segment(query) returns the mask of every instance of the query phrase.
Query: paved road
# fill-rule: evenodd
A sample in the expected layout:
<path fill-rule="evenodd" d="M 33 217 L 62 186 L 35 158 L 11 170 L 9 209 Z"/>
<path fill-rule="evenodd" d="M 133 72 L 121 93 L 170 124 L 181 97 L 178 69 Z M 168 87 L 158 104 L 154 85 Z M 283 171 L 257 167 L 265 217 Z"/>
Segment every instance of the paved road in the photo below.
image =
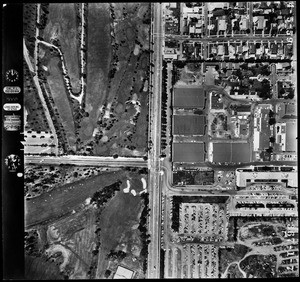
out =
<path fill-rule="evenodd" d="M 44 157 L 40 156 L 26 156 L 25 154 L 24 159 L 25 163 L 29 164 L 52 165 L 68 164 L 70 165 L 93 166 L 101 166 L 124 167 L 148 167 L 148 163 L 142 158 L 133 158 L 119 157 L 115 159 L 111 157 L 83 156 L 71 155 L 56 157 L 48 156 Z"/>
<path fill-rule="evenodd" d="M 54 137 L 54 143 L 56 144 L 55 149 L 55 154 L 58 155 L 58 139 L 57 137 L 55 128 L 48 108 L 41 89 L 37 75 L 37 72 L 33 78 L 41 103 L 44 110 L 45 115 L 51 131 Z M 31 72 L 35 73 L 35 70 L 31 63 L 29 56 L 28 50 L 24 39 L 23 41 L 23 52 L 25 60 Z"/>
<path fill-rule="evenodd" d="M 162 4 L 158 3 L 152 4 L 153 22 L 152 39 L 154 43 L 153 48 L 153 60 L 154 66 L 152 78 L 153 92 L 151 114 L 150 113 L 151 121 L 151 132 L 152 148 L 149 154 L 149 166 L 150 170 L 149 175 L 149 196 L 150 210 L 151 208 L 149 219 L 149 232 L 151 236 L 151 241 L 148 250 L 148 261 L 147 278 L 160 278 L 160 244 L 161 222 L 161 189 L 159 173 L 160 169 L 160 163 L 159 159 L 160 151 L 161 111 L 161 103 L 162 73 L 161 74 L 162 66 L 162 60 L 163 32 L 164 34 L 162 19 Z"/>

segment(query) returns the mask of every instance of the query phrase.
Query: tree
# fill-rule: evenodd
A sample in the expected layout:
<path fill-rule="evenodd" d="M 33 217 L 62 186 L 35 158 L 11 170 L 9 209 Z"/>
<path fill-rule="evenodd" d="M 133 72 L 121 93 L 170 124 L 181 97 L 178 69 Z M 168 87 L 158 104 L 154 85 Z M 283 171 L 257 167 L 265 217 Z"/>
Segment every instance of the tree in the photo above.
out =
<path fill-rule="evenodd" d="M 275 143 L 275 137 L 273 136 L 272 135 L 269 139 L 269 140 L 271 143 Z"/>
<path fill-rule="evenodd" d="M 266 152 L 270 154 L 273 152 L 273 147 L 270 146 L 267 150 L 266 148 Z"/>
<path fill-rule="evenodd" d="M 276 123 L 276 119 L 274 118 L 270 118 L 269 121 L 269 125 L 274 125 Z"/>
<path fill-rule="evenodd" d="M 118 154 L 114 154 L 113 157 L 114 159 L 118 158 Z"/>
<path fill-rule="evenodd" d="M 289 99 L 293 99 L 294 97 L 294 93 L 290 92 L 287 96 Z"/>

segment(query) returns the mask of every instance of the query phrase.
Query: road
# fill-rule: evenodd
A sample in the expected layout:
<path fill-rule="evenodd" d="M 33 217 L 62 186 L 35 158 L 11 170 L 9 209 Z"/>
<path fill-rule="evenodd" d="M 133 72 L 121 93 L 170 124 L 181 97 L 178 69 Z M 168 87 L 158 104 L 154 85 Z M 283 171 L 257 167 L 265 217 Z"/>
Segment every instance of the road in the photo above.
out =
<path fill-rule="evenodd" d="M 56 132 L 53 121 L 51 117 L 50 113 L 43 95 L 42 90 L 40 86 L 38 78 L 34 68 L 31 63 L 29 56 L 28 50 L 24 39 L 23 40 L 23 52 L 24 58 L 31 72 L 35 73 L 35 76 L 33 76 L 33 80 L 35 84 L 41 103 L 44 110 L 44 112 L 52 134 L 53 134 L 54 138 L 54 143 L 56 144 L 55 149 L 55 154 L 58 155 L 58 140 Z"/>
<path fill-rule="evenodd" d="M 148 167 L 148 163 L 142 158 L 133 158 L 119 157 L 115 159 L 112 157 L 107 157 L 87 156 L 69 155 L 57 157 L 47 156 L 46 157 L 40 156 L 29 156 L 25 155 L 24 158 L 25 163 L 29 164 L 52 165 L 58 165 L 62 164 L 84 166 L 100 166 L 123 167 Z"/>
<path fill-rule="evenodd" d="M 150 114 L 151 119 L 150 123 L 151 129 L 151 135 L 152 147 L 149 153 L 149 194 L 150 211 L 149 222 L 149 231 L 151 238 L 148 248 L 148 259 L 147 278 L 160 278 L 160 244 L 161 222 L 161 189 L 159 171 L 160 173 L 160 162 L 159 157 L 160 153 L 161 111 L 162 66 L 162 61 L 163 55 L 162 51 L 164 30 L 163 31 L 162 12 L 162 4 L 158 3 L 152 3 L 153 23 L 152 37 L 153 47 L 153 61 L 154 65 L 152 78 L 153 92 L 151 104 L 152 106 Z"/>

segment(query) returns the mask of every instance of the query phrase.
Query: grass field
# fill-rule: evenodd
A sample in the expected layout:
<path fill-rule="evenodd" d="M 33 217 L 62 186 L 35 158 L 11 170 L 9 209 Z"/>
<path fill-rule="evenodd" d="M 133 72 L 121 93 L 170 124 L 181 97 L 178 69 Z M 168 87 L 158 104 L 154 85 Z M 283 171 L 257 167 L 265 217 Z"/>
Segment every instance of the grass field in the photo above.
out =
<path fill-rule="evenodd" d="M 120 179 L 124 180 L 125 175 L 125 171 L 113 172 L 103 173 L 94 177 L 61 186 L 48 193 L 43 194 L 36 198 L 26 202 L 25 216 L 26 220 L 26 226 L 30 226 L 42 223 L 48 221 L 54 221 L 62 216 L 72 212 L 72 210 L 80 208 L 80 206 L 87 198 L 92 196 L 94 192 L 116 181 L 116 179 Z"/>
<path fill-rule="evenodd" d="M 32 76 L 26 63 L 24 63 L 24 105 L 27 111 L 28 116 L 27 117 L 27 125 L 24 120 L 26 130 L 43 131 L 50 131 L 49 126 L 45 114 L 43 110 L 41 101 L 39 97 L 38 93 L 33 81 Z"/>
<path fill-rule="evenodd" d="M 41 279 L 53 279 L 63 276 L 73 279 L 90 279 L 92 266 L 97 267 L 97 275 L 103 279 L 107 267 L 114 271 L 114 262 L 105 257 L 111 251 L 124 250 L 127 254 L 126 258 L 122 260 L 122 264 L 135 271 L 135 277 L 143 277 L 142 269 L 144 257 L 140 256 L 141 244 L 140 233 L 138 229 L 139 219 L 144 203 L 138 193 L 144 189 L 142 178 L 147 179 L 147 175 L 134 171 L 123 170 L 116 173 L 103 173 L 100 177 L 96 177 L 57 188 L 47 194 L 52 198 L 46 210 L 46 197 L 37 197 L 35 207 L 39 209 L 39 213 L 33 214 L 33 208 L 30 212 L 30 218 L 35 217 L 35 222 L 39 222 L 35 228 L 39 234 L 35 247 L 43 257 L 38 258 L 30 257 L 26 259 L 27 272 L 29 277 L 37 277 Z M 121 189 L 100 210 L 85 200 L 96 192 L 116 181 L 118 178 L 122 181 Z M 99 253 L 95 252 L 97 243 L 101 243 Z M 133 195 L 130 190 L 136 190 L 137 196 Z M 129 180 L 130 189 L 123 191 L 127 186 Z M 41 220 L 46 218 L 52 219 L 46 222 Z M 67 210 L 73 211 L 66 215 Z M 25 231 L 30 232 L 30 228 Z"/>
<path fill-rule="evenodd" d="M 25 256 L 25 279 L 28 280 L 47 280 L 51 277 L 51 280 L 62 280 L 65 278 L 59 272 L 59 267 L 56 265 L 40 257 L 37 257 Z"/>
<path fill-rule="evenodd" d="M 64 129 L 64 139 L 65 149 L 73 151 L 77 154 L 101 155 L 106 156 L 116 154 L 124 156 L 142 156 L 146 154 L 147 145 L 148 109 L 148 95 L 149 55 L 150 5 L 146 3 L 89 3 L 87 7 L 85 24 L 86 28 L 85 40 L 87 53 L 86 62 L 87 71 L 86 76 L 86 90 L 84 98 L 82 111 L 76 108 L 76 103 L 72 104 L 65 85 L 60 58 L 54 57 L 49 47 L 45 47 L 45 43 L 40 43 L 39 61 L 41 74 L 46 76 L 47 81 L 45 85 L 50 96 L 53 96 L 53 106 L 59 115 L 59 122 Z M 47 23 L 45 29 L 40 31 L 41 39 L 51 44 L 58 38 L 72 86 L 73 92 L 79 92 L 80 40 L 80 5 L 70 3 L 60 4 L 50 3 L 47 18 Z M 131 99 L 136 96 L 135 101 Z"/>
<path fill-rule="evenodd" d="M 111 251 L 116 251 L 120 250 L 126 253 L 126 258 L 119 262 L 126 266 L 126 267 L 135 271 L 135 277 L 143 278 L 143 265 L 144 257 L 139 254 L 142 248 L 142 242 L 140 238 L 140 233 L 138 229 L 139 219 L 143 206 L 143 202 L 140 196 L 134 196 L 130 193 L 124 193 L 121 189 L 110 201 L 102 213 L 100 218 L 101 234 L 101 246 L 99 252 L 98 262 L 96 278 L 104 279 L 106 269 L 109 269 L 114 272 L 116 268 L 112 266 L 113 260 L 106 259 L 106 255 Z M 131 182 L 131 188 L 138 192 L 141 188 L 141 181 L 136 176 Z"/>
<path fill-rule="evenodd" d="M 39 196 L 44 193 L 49 192 L 57 187 L 80 180 L 100 174 L 107 171 L 111 172 L 119 170 L 117 168 L 113 168 L 89 167 L 71 166 L 67 165 L 53 166 L 42 165 L 44 166 L 26 165 L 24 173 L 25 179 L 24 177 L 25 198 L 30 199 Z"/>
<path fill-rule="evenodd" d="M 61 45 L 61 49 L 64 55 L 65 59 L 72 85 L 73 89 L 75 93 L 80 91 L 79 76 L 79 47 L 78 28 L 76 16 L 76 8 L 75 3 L 50 3 L 49 8 L 48 20 L 47 25 L 44 31 L 44 37 L 45 41 L 50 42 L 52 37 L 57 37 Z"/>
<path fill-rule="evenodd" d="M 50 75 L 47 78 L 48 84 L 50 88 L 51 92 L 53 98 L 59 114 L 63 122 L 63 126 L 70 146 L 74 149 L 76 139 L 75 132 L 75 128 L 72 110 L 67 96 L 68 94 L 65 89 L 64 84 L 63 75 L 62 77 L 61 69 L 58 64 L 60 62 L 58 58 L 52 58 L 49 62 L 48 66 Z"/>
<path fill-rule="evenodd" d="M 98 56 L 106 55 L 106 59 L 102 59 L 101 69 L 96 75 L 101 77 L 93 85 L 101 82 L 102 87 L 97 87 L 97 98 L 93 98 L 93 105 L 86 107 L 91 109 L 90 114 L 90 118 L 83 123 L 86 124 L 95 117 L 92 111 L 97 111 L 103 105 L 110 105 L 109 112 L 109 117 L 104 114 L 105 110 L 96 118 L 102 122 L 98 128 L 100 133 L 100 141 L 95 143 L 94 150 L 94 155 L 111 155 L 115 153 L 122 156 L 145 155 L 147 133 L 148 89 L 144 88 L 144 84 L 147 74 L 149 63 L 149 55 L 146 51 L 149 47 L 148 35 L 147 30 L 149 29 L 148 25 L 142 24 L 143 18 L 148 6 L 136 3 L 127 4 L 123 3 L 114 3 L 113 8 L 115 16 L 114 28 L 110 31 L 115 35 L 110 38 L 109 29 L 111 28 L 105 20 L 110 18 L 109 6 L 105 4 L 99 4 L 89 5 L 89 8 L 94 7 L 93 13 L 101 14 L 102 26 L 98 30 L 104 38 L 109 37 L 109 40 L 104 40 L 98 48 L 101 52 L 98 51 Z M 137 96 L 137 100 L 140 104 L 139 109 L 140 114 L 136 116 L 136 110 L 133 104 L 128 104 L 134 94 Z M 85 131 L 89 132 L 94 130 L 97 119 L 89 123 L 89 127 L 85 127 Z M 134 52 L 136 45 L 136 39 L 140 42 L 140 52 Z M 107 54 L 108 50 L 112 50 L 114 56 Z M 115 74 L 112 76 L 108 73 L 115 69 Z M 117 44 L 119 47 L 112 48 L 112 44 Z M 98 64 L 98 60 L 93 60 L 93 64 Z M 89 25 L 93 20 L 93 16 L 89 20 Z M 102 96 L 102 101 L 97 102 Z M 109 45 L 104 45 L 106 41 Z M 94 97 L 92 93 L 90 97 Z M 136 121 L 132 122 L 136 117 Z"/>
<path fill-rule="evenodd" d="M 89 118 L 85 118 L 81 123 L 81 128 L 79 132 L 79 137 L 83 142 L 91 140 L 94 129 L 97 127 L 97 122 L 99 114 L 99 110 L 104 102 L 107 94 L 108 75 L 111 56 L 111 49 L 110 28 L 109 26 L 110 20 L 108 8 L 109 4 L 105 3 L 89 3 L 88 8 L 87 46 L 88 50 L 87 55 L 87 75 L 86 106 L 86 110 L 89 114 Z"/>

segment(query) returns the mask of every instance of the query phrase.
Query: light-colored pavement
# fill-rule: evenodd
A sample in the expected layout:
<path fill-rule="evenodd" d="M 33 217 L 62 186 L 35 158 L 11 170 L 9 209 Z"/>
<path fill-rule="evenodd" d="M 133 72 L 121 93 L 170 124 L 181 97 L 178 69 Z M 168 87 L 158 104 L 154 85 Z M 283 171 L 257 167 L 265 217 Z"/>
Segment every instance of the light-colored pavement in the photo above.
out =
<path fill-rule="evenodd" d="M 100 166 L 123 167 L 148 167 L 148 163 L 142 158 L 133 158 L 119 157 L 115 159 L 111 157 L 84 156 L 72 155 L 56 157 L 48 156 L 44 157 L 40 156 L 31 156 L 25 155 L 24 158 L 25 164 L 55 165 L 66 164 L 72 165 L 91 166 Z"/>
<path fill-rule="evenodd" d="M 159 158 L 160 152 L 161 112 L 161 99 L 162 77 L 162 64 L 163 52 L 162 52 L 164 29 L 163 31 L 162 12 L 162 4 L 158 3 L 152 3 L 153 21 L 152 39 L 154 43 L 153 48 L 153 60 L 154 66 L 152 78 L 153 89 L 152 102 L 152 108 L 150 113 L 151 123 L 151 134 L 152 148 L 149 154 L 149 185 L 148 183 L 149 191 L 150 214 L 149 219 L 149 231 L 151 238 L 148 248 L 148 259 L 147 278 L 160 278 L 160 250 L 161 216 L 161 189 L 159 171 L 160 173 L 160 162 Z"/>

